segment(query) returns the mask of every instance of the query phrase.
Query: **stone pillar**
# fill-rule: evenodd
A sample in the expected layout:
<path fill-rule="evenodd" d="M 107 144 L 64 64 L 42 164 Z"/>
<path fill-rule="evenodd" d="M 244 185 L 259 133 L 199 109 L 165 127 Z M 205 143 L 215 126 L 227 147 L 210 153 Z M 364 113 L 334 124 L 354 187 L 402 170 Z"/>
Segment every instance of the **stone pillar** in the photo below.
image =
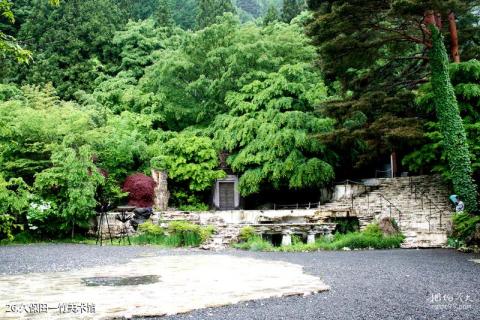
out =
<path fill-rule="evenodd" d="M 282 241 L 281 245 L 284 246 L 288 246 L 292 244 L 291 231 L 289 229 L 282 231 Z"/>
<path fill-rule="evenodd" d="M 170 194 L 168 190 L 168 186 L 167 181 L 168 175 L 166 171 L 159 171 L 152 169 L 152 177 L 155 181 L 156 185 L 154 189 L 154 205 L 157 210 L 167 210 L 168 204 Z"/>
<path fill-rule="evenodd" d="M 309 232 L 307 238 L 307 244 L 311 244 L 315 243 L 315 234 L 316 236 L 315 232 Z"/>

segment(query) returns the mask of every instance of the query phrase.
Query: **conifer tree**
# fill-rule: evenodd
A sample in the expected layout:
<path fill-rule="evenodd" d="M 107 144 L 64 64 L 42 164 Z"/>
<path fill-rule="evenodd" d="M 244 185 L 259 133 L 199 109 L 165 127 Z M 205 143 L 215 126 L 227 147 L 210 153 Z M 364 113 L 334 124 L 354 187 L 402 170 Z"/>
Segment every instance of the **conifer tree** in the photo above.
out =
<path fill-rule="evenodd" d="M 301 12 L 301 8 L 299 2 L 296 0 L 283 0 L 282 11 L 281 17 L 284 22 L 288 23 Z"/>
<path fill-rule="evenodd" d="M 163 27 L 169 27 L 173 25 L 174 23 L 171 10 L 170 5 L 168 0 L 159 0 L 158 2 L 158 6 L 155 13 L 155 20 L 157 25 Z"/>
<path fill-rule="evenodd" d="M 235 13 L 235 9 L 231 1 L 232 0 L 200 0 L 198 3 L 198 13 L 196 21 L 196 29 L 202 29 L 216 22 L 216 17 L 222 15 L 226 12 L 230 12 Z"/>
<path fill-rule="evenodd" d="M 267 25 L 274 22 L 279 20 L 279 13 L 277 9 L 274 5 L 270 5 L 263 19 L 263 24 L 266 25 Z"/>

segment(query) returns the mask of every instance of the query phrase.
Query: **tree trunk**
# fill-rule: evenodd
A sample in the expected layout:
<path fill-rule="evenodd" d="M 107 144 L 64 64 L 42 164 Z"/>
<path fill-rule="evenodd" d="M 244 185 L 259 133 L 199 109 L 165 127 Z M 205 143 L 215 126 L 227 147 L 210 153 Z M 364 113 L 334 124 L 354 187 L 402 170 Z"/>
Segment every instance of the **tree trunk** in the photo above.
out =
<path fill-rule="evenodd" d="M 443 26 L 441 13 L 439 12 L 435 12 L 435 24 L 439 30 L 441 30 Z"/>
<path fill-rule="evenodd" d="M 426 12 L 425 10 L 423 22 L 426 26 L 432 25 L 436 25 L 436 21 L 435 14 L 433 10 L 427 10 Z"/>
<path fill-rule="evenodd" d="M 449 22 L 449 27 L 451 42 L 451 53 L 454 63 L 460 63 L 459 45 L 458 40 L 458 34 L 455 16 L 454 11 L 450 12 L 448 16 Z"/>
<path fill-rule="evenodd" d="M 472 169 L 468 144 L 463 122 L 460 114 L 454 90 L 450 79 L 448 66 L 449 62 L 448 55 L 444 43 L 444 39 L 440 31 L 436 28 L 434 24 L 428 25 L 432 35 L 432 48 L 429 53 L 432 76 L 431 80 L 437 117 L 440 125 L 440 130 L 443 136 L 443 143 L 446 153 L 455 193 L 461 196 L 466 205 L 466 209 L 471 212 L 477 209 L 477 196 L 476 187 L 472 178 Z"/>
<path fill-rule="evenodd" d="M 156 209 L 161 210 L 167 210 L 168 204 L 170 194 L 168 190 L 168 185 L 167 181 L 168 175 L 166 171 L 157 171 L 152 168 L 152 177 L 156 184 L 154 191 L 155 192 L 154 199 L 154 204 Z"/>

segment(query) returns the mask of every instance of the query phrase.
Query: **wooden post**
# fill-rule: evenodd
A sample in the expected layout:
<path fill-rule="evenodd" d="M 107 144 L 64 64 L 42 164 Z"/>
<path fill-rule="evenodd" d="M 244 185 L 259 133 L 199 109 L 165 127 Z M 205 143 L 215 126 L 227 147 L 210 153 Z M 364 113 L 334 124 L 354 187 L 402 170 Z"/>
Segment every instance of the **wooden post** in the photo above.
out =
<path fill-rule="evenodd" d="M 167 181 L 168 175 L 166 171 L 159 171 L 152 169 L 152 177 L 155 181 L 156 185 L 154 189 L 154 205 L 157 210 L 167 210 L 168 204 L 170 194 L 168 190 L 168 183 Z"/>

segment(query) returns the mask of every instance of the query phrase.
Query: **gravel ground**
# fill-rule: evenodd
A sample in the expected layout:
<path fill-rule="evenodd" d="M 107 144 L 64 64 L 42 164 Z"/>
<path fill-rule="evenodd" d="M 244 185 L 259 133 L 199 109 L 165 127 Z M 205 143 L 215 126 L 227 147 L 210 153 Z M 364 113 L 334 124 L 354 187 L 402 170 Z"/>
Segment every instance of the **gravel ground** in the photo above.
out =
<path fill-rule="evenodd" d="M 258 253 L 229 250 L 219 253 L 271 260 L 280 260 L 302 265 L 307 273 L 318 276 L 331 287 L 330 291 L 304 297 L 297 296 L 245 302 L 225 307 L 204 309 L 185 314 L 159 318 L 163 320 L 182 319 L 296 319 L 476 319 L 480 319 L 480 265 L 469 260 L 480 259 L 479 255 L 459 253 L 453 250 L 435 249 L 437 250 L 387 250 L 298 253 Z M 0 274 L 10 274 L 34 272 L 62 271 L 98 265 L 122 263 L 132 258 L 158 255 L 215 254 L 210 252 L 189 250 L 162 250 L 151 247 L 105 247 L 61 244 L 59 245 L 33 245 L 0 247 Z"/>

